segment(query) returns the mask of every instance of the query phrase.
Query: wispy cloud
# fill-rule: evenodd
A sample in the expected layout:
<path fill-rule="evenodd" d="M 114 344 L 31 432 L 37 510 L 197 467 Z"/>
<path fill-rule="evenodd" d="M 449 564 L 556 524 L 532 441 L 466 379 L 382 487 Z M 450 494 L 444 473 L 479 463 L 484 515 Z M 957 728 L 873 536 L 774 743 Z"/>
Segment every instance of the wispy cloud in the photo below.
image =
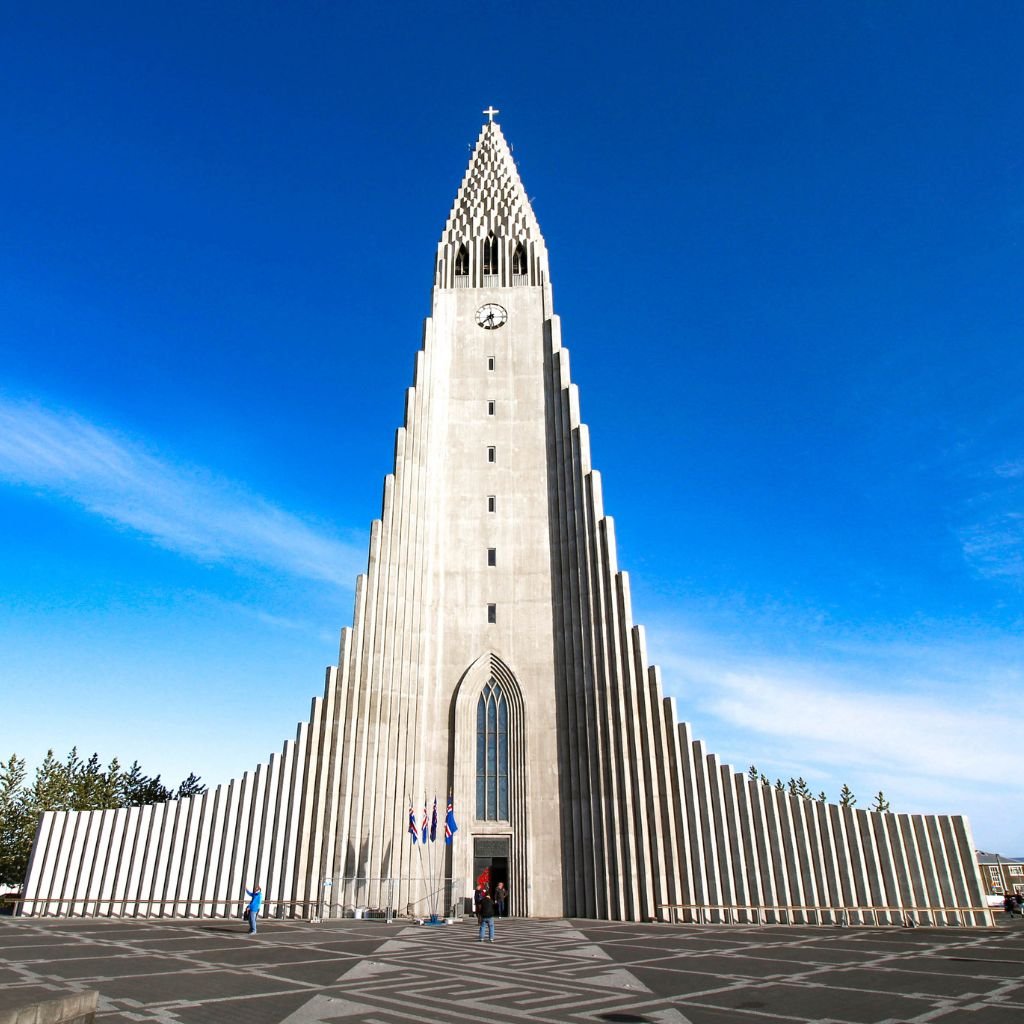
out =
<path fill-rule="evenodd" d="M 974 473 L 973 482 L 977 490 L 965 504 L 963 522 L 957 532 L 965 560 L 982 577 L 1024 584 L 1024 459 L 1014 458 L 994 463 L 988 462 Z"/>
<path fill-rule="evenodd" d="M 994 469 L 996 475 L 1005 478 L 1024 478 L 1024 459 L 1009 461 L 997 465 Z"/>
<path fill-rule="evenodd" d="M 1015 730 L 1006 728 L 1007 698 L 1024 690 L 1024 644 L 993 639 L 957 640 L 940 635 L 895 643 L 862 641 L 859 647 L 844 641 L 828 647 L 817 637 L 820 654 L 773 655 L 734 649 L 729 638 L 664 623 L 651 632 L 650 655 L 662 663 L 667 690 L 677 697 L 680 717 L 694 723 L 696 735 L 710 740 L 714 750 L 741 772 L 753 761 L 774 776 L 805 775 L 814 789 L 824 785 L 834 799 L 838 782 L 850 782 L 865 807 L 878 788 L 899 796 L 898 810 L 970 813 L 979 839 L 989 835 L 995 842 L 1007 829 L 996 799 L 1017 800 L 1024 759 Z M 888 671 L 880 674 L 879 666 L 888 663 Z"/>
<path fill-rule="evenodd" d="M 136 531 L 162 546 L 205 562 L 251 564 L 348 587 L 365 565 L 365 549 L 322 533 L 239 485 L 198 468 L 174 464 L 150 452 L 139 442 L 123 438 L 78 416 L 0 397 L 0 478 L 11 484 L 28 486 L 68 499 L 110 522 Z"/>
<path fill-rule="evenodd" d="M 967 560 L 979 574 L 989 577 L 1024 581 L 1024 511 L 1007 511 L 991 515 L 983 521 L 961 529 L 960 537 L 962 549 Z"/>

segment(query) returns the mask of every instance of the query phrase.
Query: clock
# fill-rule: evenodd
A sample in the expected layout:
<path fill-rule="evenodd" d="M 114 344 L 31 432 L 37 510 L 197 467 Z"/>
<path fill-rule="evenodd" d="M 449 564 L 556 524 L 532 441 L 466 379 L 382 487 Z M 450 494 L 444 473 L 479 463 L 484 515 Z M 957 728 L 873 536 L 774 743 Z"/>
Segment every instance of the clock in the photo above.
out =
<path fill-rule="evenodd" d="M 475 313 L 475 321 L 479 327 L 486 329 L 497 329 L 504 325 L 508 318 L 507 312 L 502 306 L 495 303 L 488 303 L 481 306 Z"/>

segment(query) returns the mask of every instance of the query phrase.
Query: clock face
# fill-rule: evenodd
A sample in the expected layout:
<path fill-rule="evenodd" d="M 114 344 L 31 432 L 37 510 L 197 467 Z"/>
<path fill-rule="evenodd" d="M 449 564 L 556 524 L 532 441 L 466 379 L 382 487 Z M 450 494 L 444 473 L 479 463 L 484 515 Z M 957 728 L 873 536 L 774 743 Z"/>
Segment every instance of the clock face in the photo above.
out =
<path fill-rule="evenodd" d="M 507 311 L 501 306 L 495 303 L 487 303 L 482 306 L 476 311 L 475 320 L 478 326 L 485 329 L 494 329 L 499 328 L 504 325 L 508 318 Z"/>

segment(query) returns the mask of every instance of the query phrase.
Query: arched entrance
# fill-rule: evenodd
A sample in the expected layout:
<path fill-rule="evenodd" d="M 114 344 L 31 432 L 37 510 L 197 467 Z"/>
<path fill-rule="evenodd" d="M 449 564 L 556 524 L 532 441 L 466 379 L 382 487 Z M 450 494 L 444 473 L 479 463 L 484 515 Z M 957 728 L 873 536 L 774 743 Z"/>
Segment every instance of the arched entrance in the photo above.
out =
<path fill-rule="evenodd" d="M 453 698 L 449 773 L 451 786 L 464 812 L 460 822 L 460 836 L 465 840 L 453 849 L 452 874 L 469 879 L 470 889 L 486 870 L 491 887 L 502 881 L 511 893 L 507 911 L 521 917 L 529 915 L 529 810 L 526 711 L 521 688 L 515 674 L 502 659 L 492 652 L 479 657 L 462 675 Z"/>

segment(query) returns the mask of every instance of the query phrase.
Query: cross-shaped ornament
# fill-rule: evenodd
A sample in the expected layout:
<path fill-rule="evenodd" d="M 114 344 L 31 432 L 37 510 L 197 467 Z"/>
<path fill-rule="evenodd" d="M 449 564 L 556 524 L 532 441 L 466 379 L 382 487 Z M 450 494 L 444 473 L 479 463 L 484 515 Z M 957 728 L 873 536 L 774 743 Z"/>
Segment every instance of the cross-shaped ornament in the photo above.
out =
<path fill-rule="evenodd" d="M 494 116 L 501 112 L 490 105 L 487 109 L 482 112 L 488 116 L 489 123 L 493 123 Z"/>

